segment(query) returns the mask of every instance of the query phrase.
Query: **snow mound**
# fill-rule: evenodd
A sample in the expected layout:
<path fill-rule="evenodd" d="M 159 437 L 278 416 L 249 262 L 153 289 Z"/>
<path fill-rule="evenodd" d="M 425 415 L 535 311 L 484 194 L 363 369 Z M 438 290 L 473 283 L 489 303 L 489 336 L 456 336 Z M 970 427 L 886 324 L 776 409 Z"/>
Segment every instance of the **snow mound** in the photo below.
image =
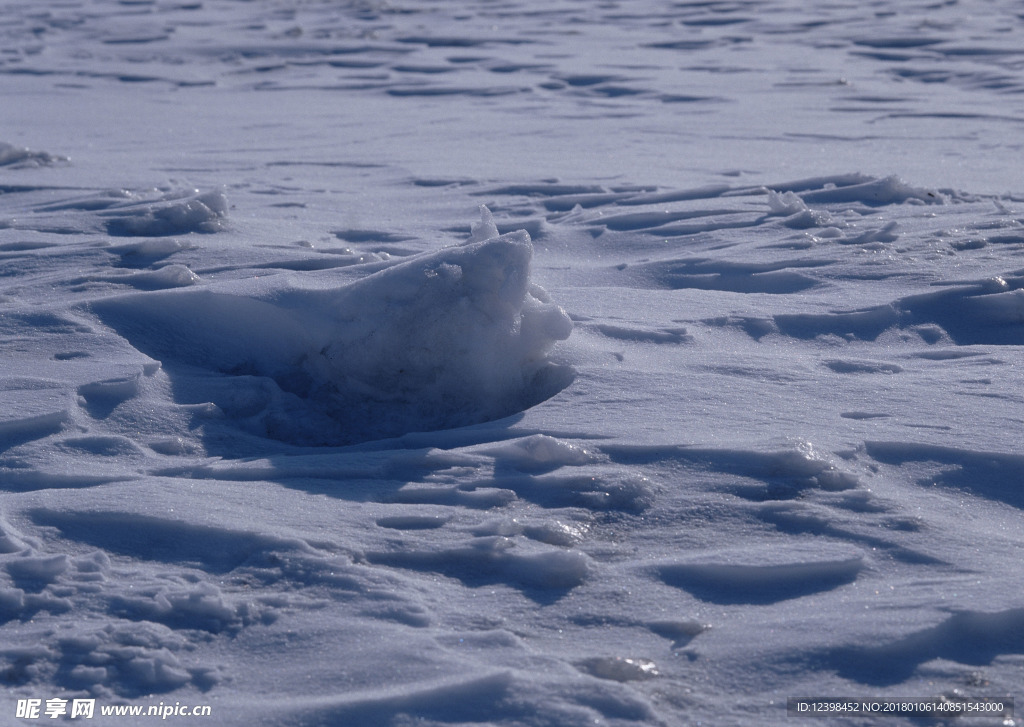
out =
<path fill-rule="evenodd" d="M 227 199 L 221 191 L 214 191 L 201 193 L 197 190 L 160 192 L 153 198 L 132 199 L 128 202 L 114 206 L 101 215 L 110 218 L 105 222 L 107 233 L 113 236 L 135 236 L 158 237 L 186 234 L 193 232 L 212 233 L 222 230 L 227 213 Z"/>
<path fill-rule="evenodd" d="M 854 175 L 849 184 L 829 186 L 824 189 L 806 192 L 800 195 L 804 202 L 832 204 L 841 203 L 859 203 L 869 206 L 879 206 L 908 203 L 919 204 L 942 204 L 946 202 L 946 196 L 937 191 L 916 187 L 894 175 L 880 179 L 864 178 Z"/>
<path fill-rule="evenodd" d="M 16 146 L 6 142 L 0 142 L 0 168 L 5 166 L 15 168 L 34 167 L 47 165 L 61 161 L 67 161 L 66 157 L 31 150 L 25 147 Z"/>
<path fill-rule="evenodd" d="M 169 364 L 179 403 L 213 402 L 230 420 L 241 421 L 250 432 L 299 444 L 340 444 L 473 424 L 514 414 L 551 397 L 570 383 L 572 370 L 552 364 L 546 356 L 554 343 L 568 337 L 573 326 L 567 314 L 529 279 L 533 246 L 525 230 L 499 236 L 485 208 L 469 242 L 411 257 L 353 282 L 340 282 L 330 271 L 279 275 L 224 284 L 128 294 L 94 301 L 90 308 L 142 352 Z"/>
<path fill-rule="evenodd" d="M 553 470 L 563 466 L 571 466 L 588 464 L 594 461 L 595 457 L 579 446 L 542 434 L 538 434 L 510 442 L 506 442 L 483 450 L 484 453 L 489 454 L 520 471 L 528 472 Z"/>
<path fill-rule="evenodd" d="M 432 547 L 428 550 L 408 549 L 397 551 L 366 551 L 365 558 L 370 563 L 426 572 L 434 572 L 458 579 L 471 586 L 499 583 L 508 583 L 524 589 L 528 593 L 539 591 L 568 591 L 584 583 L 593 572 L 593 566 L 589 557 L 580 551 L 555 548 L 521 547 L 511 538 L 500 536 L 484 536 L 444 549 Z"/>
<path fill-rule="evenodd" d="M 580 662 L 576 665 L 580 670 L 595 677 L 620 682 L 646 680 L 658 676 L 659 672 L 655 663 L 647 659 L 618 657 L 593 657 Z"/>

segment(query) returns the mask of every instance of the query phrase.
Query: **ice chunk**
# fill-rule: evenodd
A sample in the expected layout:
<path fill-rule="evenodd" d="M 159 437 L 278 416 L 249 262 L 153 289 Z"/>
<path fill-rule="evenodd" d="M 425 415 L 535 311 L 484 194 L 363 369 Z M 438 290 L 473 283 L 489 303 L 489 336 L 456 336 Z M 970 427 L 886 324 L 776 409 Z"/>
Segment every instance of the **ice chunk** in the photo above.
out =
<path fill-rule="evenodd" d="M 60 554 L 52 556 L 36 556 L 26 555 L 20 558 L 11 560 L 6 563 L 6 568 L 11 578 L 19 582 L 39 582 L 48 583 L 53 581 L 68 568 L 70 562 L 67 555 Z"/>
<path fill-rule="evenodd" d="M 110 558 L 103 550 L 96 550 L 89 554 L 77 557 L 73 559 L 73 564 L 79 574 L 102 574 L 109 570 L 110 566 Z"/>
<path fill-rule="evenodd" d="M 788 191 L 781 193 L 772 190 L 768 190 L 768 203 L 771 215 L 782 216 L 789 216 L 808 210 L 807 206 L 805 202 L 792 191 Z"/>
<path fill-rule="evenodd" d="M 500 236 L 491 212 L 485 205 L 481 205 L 479 209 L 481 216 L 481 220 L 471 226 L 471 233 L 470 242 L 479 242 Z"/>
<path fill-rule="evenodd" d="M 571 334 L 572 321 L 529 277 L 533 247 L 527 232 L 518 231 L 411 257 L 354 282 L 340 283 L 330 272 L 275 276 L 237 283 L 126 295 L 93 302 L 93 310 L 137 347 L 152 356 L 237 376 L 238 386 L 248 386 L 240 375 L 269 377 L 292 398 L 269 397 L 269 410 L 260 416 L 266 434 L 301 443 L 340 443 L 470 424 L 506 416 L 539 403 L 568 385 L 572 372 L 552 365 L 546 357 L 553 344 Z M 486 207 L 474 238 L 494 233 Z"/>
<path fill-rule="evenodd" d="M 150 596 L 126 597 L 115 599 L 114 607 L 119 612 L 131 618 L 142 619 L 164 623 L 172 627 L 200 629 L 216 633 L 226 630 L 236 630 L 255 618 L 255 609 L 249 603 L 234 604 L 225 599 L 219 588 L 208 583 L 201 583 L 192 588 L 178 589 L 165 588 Z"/>
<path fill-rule="evenodd" d="M 192 232 L 216 232 L 222 229 L 227 212 L 227 200 L 221 191 L 201 193 L 194 190 L 188 193 L 174 192 L 161 194 L 158 198 L 112 208 L 104 216 L 111 216 L 106 225 L 108 234 L 119 236 L 139 236 L 156 237 L 186 234 Z"/>

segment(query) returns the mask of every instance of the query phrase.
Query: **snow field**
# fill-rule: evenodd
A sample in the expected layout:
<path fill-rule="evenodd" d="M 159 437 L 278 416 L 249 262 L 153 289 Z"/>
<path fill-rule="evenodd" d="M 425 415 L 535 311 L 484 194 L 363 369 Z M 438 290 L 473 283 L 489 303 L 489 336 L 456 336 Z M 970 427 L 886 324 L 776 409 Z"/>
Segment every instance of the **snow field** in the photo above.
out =
<path fill-rule="evenodd" d="M 119 2 L 4 4 L 1 45 L 0 168 L 0 674 L 3 722 L 21 698 L 88 697 L 106 704 L 211 704 L 214 724 L 781 725 L 788 696 L 1011 697 L 1024 681 L 1020 561 L 1024 215 L 1016 165 L 1020 118 L 1019 8 L 1012 3 L 853 5 L 791 3 L 493 3 Z"/>

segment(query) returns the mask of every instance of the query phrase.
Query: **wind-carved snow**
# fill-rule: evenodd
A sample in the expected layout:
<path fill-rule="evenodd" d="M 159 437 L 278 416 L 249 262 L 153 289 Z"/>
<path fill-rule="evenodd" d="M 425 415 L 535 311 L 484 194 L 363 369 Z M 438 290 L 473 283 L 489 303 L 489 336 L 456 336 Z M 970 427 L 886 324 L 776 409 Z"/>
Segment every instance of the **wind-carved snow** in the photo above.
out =
<path fill-rule="evenodd" d="M 0 681 L 11 715 L 18 700 L 86 697 L 113 704 L 214 704 L 214 724 L 563 726 L 783 723 L 783 696 L 999 697 L 1019 691 L 1024 617 L 1018 579 L 1024 524 L 1021 445 L 1024 215 L 1017 161 L 1024 100 L 1020 2 L 934 3 L 655 2 L 188 2 L 40 0 L 5 4 L 0 38 L 0 290 Z"/>
<path fill-rule="evenodd" d="M 100 214 L 105 218 L 107 233 L 116 236 L 141 236 L 154 237 L 185 234 L 192 232 L 216 232 L 222 229 L 227 212 L 227 201 L 224 194 L 219 191 L 201 193 L 197 190 L 160 192 L 155 195 L 137 196 L 119 204 L 113 205 Z"/>
<path fill-rule="evenodd" d="M 93 301 L 89 307 L 145 354 L 167 363 L 170 374 L 203 378 L 214 390 L 213 403 L 252 432 L 300 444 L 341 444 L 478 423 L 514 414 L 549 398 L 569 384 L 572 370 L 549 362 L 547 355 L 554 344 L 569 337 L 573 322 L 529 276 L 533 247 L 525 230 L 499 235 L 489 211 L 484 207 L 468 242 L 402 260 L 354 282 L 335 283 L 329 274 L 314 276 L 282 275 L 184 290 L 124 295 Z M 249 393 L 255 385 L 263 390 L 254 401 Z"/>
<path fill-rule="evenodd" d="M 115 237 L 144 238 L 137 243 L 142 255 L 151 255 L 161 248 L 160 239 L 175 235 L 187 235 L 191 233 L 215 233 L 227 228 L 228 201 L 222 190 L 204 191 L 172 185 L 138 190 L 120 189 L 104 190 L 53 201 L 46 187 L 18 186 L 12 191 L 40 198 L 31 207 L 31 216 L 10 220 L 0 220 L 0 228 L 6 228 L 73 234 L 91 229 Z M 88 214 L 88 223 L 83 220 L 82 213 Z M 132 243 L 120 247 L 127 250 Z"/>

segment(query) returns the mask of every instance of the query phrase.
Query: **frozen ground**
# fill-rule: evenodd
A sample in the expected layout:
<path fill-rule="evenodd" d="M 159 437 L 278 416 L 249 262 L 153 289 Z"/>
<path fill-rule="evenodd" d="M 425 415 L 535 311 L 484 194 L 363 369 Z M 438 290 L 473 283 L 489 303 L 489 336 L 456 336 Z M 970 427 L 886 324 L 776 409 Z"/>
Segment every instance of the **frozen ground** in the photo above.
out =
<path fill-rule="evenodd" d="M 1024 9 L 1011 0 L 971 3 L 706 2 L 167 0 L 0 2 L 0 723 L 18 724 L 17 700 L 95 698 L 99 705 L 211 705 L 211 725 L 575 725 L 926 724 L 926 719 L 788 718 L 786 697 L 1024 697 L 1024 436 L 1024 182 L 1020 176 L 1024 96 Z M 1013 724 L 1015 719 L 967 717 L 959 725 Z"/>

